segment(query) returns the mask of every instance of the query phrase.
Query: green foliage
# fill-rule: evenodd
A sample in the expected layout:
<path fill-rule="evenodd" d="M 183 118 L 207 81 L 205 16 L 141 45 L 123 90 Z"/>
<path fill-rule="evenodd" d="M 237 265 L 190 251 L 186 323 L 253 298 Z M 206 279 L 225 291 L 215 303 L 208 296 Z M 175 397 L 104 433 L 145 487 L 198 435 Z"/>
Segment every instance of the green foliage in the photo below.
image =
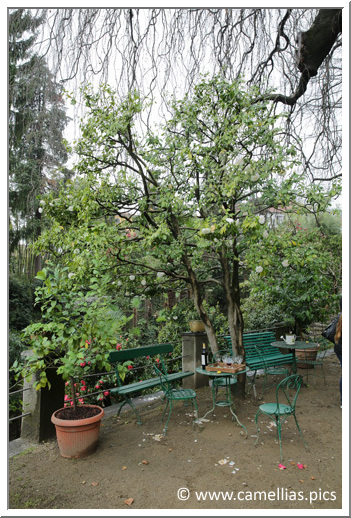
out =
<path fill-rule="evenodd" d="M 19 256 L 23 255 L 26 245 L 34 241 L 40 233 L 43 224 L 38 196 L 46 190 L 48 186 L 55 186 L 57 179 L 69 176 L 68 170 L 59 170 L 67 160 L 67 153 L 63 143 L 63 132 L 68 120 L 65 114 L 62 96 L 62 88 L 54 79 L 44 58 L 35 53 L 34 48 L 36 37 L 36 30 L 44 20 L 33 15 L 31 10 L 15 9 L 9 13 L 9 205 L 10 212 L 9 241 L 13 271 L 23 275 L 23 265 L 27 274 L 31 274 L 33 265 L 28 264 L 28 258 L 33 259 L 27 254 L 27 263 L 18 265 Z"/>
<path fill-rule="evenodd" d="M 286 142 L 280 130 L 281 117 L 270 111 L 268 103 L 258 100 L 258 92 L 239 81 L 231 82 L 216 77 L 203 79 L 194 89 L 193 94 L 174 102 L 172 115 L 167 123 L 156 133 L 139 134 L 136 122 L 145 102 L 137 92 L 132 92 L 122 101 L 110 87 L 104 86 L 96 93 L 90 85 L 82 90 L 83 101 L 89 109 L 74 149 L 80 158 L 75 170 L 80 179 L 68 183 L 59 195 L 46 196 L 42 206 L 51 226 L 36 243 L 37 252 L 52 254 L 57 262 L 70 273 L 75 290 L 82 286 L 94 293 L 109 296 L 117 292 L 128 301 L 137 296 L 149 298 L 173 290 L 191 286 L 197 312 L 203 314 L 207 312 L 204 302 L 206 290 L 214 286 L 226 302 L 226 310 L 232 312 L 227 322 L 241 322 L 241 301 L 239 280 L 243 274 L 263 268 L 258 279 L 275 291 L 275 299 L 286 300 L 294 289 L 287 284 L 293 276 L 286 276 L 286 287 L 275 281 L 284 270 L 285 259 L 297 265 L 301 262 L 311 265 L 315 258 L 307 241 L 294 251 L 294 236 L 280 236 L 270 232 L 267 210 L 284 206 L 287 216 L 325 210 L 339 187 L 334 185 L 328 193 L 319 185 L 307 185 L 298 169 L 295 149 Z M 309 293 L 311 277 L 301 265 L 301 296 L 307 291 L 309 299 L 316 296 L 317 288 Z M 135 338 L 151 338 L 140 325 Z M 168 322 L 170 336 L 176 324 Z M 285 303 L 280 309 L 289 316 Z M 293 307 L 299 309 L 298 295 Z M 326 293 L 330 287 L 329 283 L 321 290 Z M 269 282 L 263 282 L 263 275 L 269 276 Z M 295 318 L 306 320 L 306 314 Z"/>
<path fill-rule="evenodd" d="M 27 280 L 22 277 L 20 278 L 10 275 L 9 280 L 9 328 L 20 331 L 32 322 L 38 315 L 38 314 L 34 307 L 34 299 L 35 283 Z"/>
<path fill-rule="evenodd" d="M 73 377 L 78 378 L 88 373 L 96 371 L 110 371 L 111 367 L 107 359 L 109 351 L 117 346 L 117 336 L 128 320 L 114 305 L 113 300 L 109 297 L 100 295 L 100 286 L 93 279 L 88 280 L 89 290 L 84 291 L 72 283 L 68 269 L 56 267 L 52 270 L 45 269 L 38 273 L 37 278 L 43 281 L 36 293 L 36 301 L 41 303 L 42 317 L 40 322 L 32 324 L 24 330 L 23 337 L 31 344 L 32 354 L 23 368 L 22 375 L 29 376 L 34 372 L 39 372 L 40 378 L 36 385 L 37 390 L 49 384 L 45 373 L 49 365 L 56 365 L 58 373 L 66 380 Z"/>
<path fill-rule="evenodd" d="M 303 331 L 311 323 L 315 321 L 327 321 L 330 314 L 337 311 L 342 276 L 341 265 L 341 234 L 333 232 L 329 235 L 325 234 L 318 226 L 303 227 L 300 222 L 292 221 L 271 230 L 265 239 L 253 246 L 247 255 L 247 260 L 253 268 L 248 285 L 253 296 L 257 299 L 266 304 L 279 307 L 281 314 L 294 321 L 295 332 Z"/>

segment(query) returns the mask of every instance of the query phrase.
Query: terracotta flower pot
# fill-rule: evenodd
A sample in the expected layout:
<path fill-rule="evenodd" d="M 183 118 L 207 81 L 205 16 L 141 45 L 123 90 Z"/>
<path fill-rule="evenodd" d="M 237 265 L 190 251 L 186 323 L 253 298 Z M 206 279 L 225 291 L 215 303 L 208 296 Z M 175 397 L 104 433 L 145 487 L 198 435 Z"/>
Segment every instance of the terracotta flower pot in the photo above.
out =
<path fill-rule="evenodd" d="M 189 321 L 189 325 L 191 332 L 203 332 L 205 331 L 205 327 L 203 322 L 200 320 L 191 320 L 193 321 Z"/>
<path fill-rule="evenodd" d="M 305 363 L 303 363 L 307 360 L 308 361 L 315 361 L 316 359 L 319 348 L 319 347 L 320 346 L 305 350 L 301 349 L 296 349 L 295 352 L 296 357 L 297 367 L 305 369 L 312 369 L 313 365 Z"/>
<path fill-rule="evenodd" d="M 101 419 L 104 415 L 104 411 L 101 407 L 94 405 L 83 405 L 87 408 L 99 409 L 99 412 L 95 416 L 79 419 L 62 419 L 56 416 L 65 409 L 56 410 L 52 415 L 51 420 L 55 426 L 58 444 L 61 456 L 67 458 L 83 458 L 93 453 L 97 447 L 99 436 Z"/>

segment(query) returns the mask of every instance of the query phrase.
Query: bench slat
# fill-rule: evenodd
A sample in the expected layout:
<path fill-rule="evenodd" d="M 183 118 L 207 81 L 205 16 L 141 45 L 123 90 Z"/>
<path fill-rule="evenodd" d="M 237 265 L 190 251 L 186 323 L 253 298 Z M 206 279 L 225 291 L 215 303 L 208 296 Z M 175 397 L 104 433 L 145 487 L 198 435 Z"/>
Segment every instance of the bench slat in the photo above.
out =
<path fill-rule="evenodd" d="M 123 387 L 116 387 L 110 390 L 113 393 L 117 393 L 121 395 L 135 393 L 160 385 L 160 377 L 156 377 L 138 382 L 122 386 Z M 171 382 L 177 381 L 189 376 L 193 376 L 195 372 L 187 371 L 183 371 L 174 373 L 166 375 Z"/>

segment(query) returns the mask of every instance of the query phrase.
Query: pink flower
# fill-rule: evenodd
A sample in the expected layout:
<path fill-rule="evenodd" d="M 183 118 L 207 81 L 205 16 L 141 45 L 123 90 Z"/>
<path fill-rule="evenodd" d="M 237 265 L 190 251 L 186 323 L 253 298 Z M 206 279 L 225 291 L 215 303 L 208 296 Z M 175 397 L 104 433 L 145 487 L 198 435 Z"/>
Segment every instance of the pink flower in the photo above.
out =
<path fill-rule="evenodd" d="M 282 469 L 286 469 L 286 465 L 285 467 L 284 465 L 280 463 L 278 467 L 280 468 L 278 469 L 284 470 Z"/>
<path fill-rule="evenodd" d="M 108 391 L 106 391 L 103 393 L 105 397 L 106 396 L 107 396 L 111 393 Z"/>
<path fill-rule="evenodd" d="M 67 395 L 64 396 L 64 401 L 67 401 L 69 398 L 69 396 Z"/>
<path fill-rule="evenodd" d="M 150 359 L 150 356 L 147 356 L 146 358 L 147 360 Z"/>
<path fill-rule="evenodd" d="M 304 469 L 304 465 L 302 464 L 297 463 L 296 466 L 297 464 L 298 469 Z"/>
<path fill-rule="evenodd" d="M 99 383 L 98 385 L 97 383 L 95 386 L 96 389 L 99 389 L 100 387 Z"/>
<path fill-rule="evenodd" d="M 84 403 L 84 399 L 83 398 L 79 398 L 78 400 L 80 403 Z"/>
<path fill-rule="evenodd" d="M 84 384 L 81 388 L 81 391 L 85 391 L 86 390 L 86 386 Z"/>

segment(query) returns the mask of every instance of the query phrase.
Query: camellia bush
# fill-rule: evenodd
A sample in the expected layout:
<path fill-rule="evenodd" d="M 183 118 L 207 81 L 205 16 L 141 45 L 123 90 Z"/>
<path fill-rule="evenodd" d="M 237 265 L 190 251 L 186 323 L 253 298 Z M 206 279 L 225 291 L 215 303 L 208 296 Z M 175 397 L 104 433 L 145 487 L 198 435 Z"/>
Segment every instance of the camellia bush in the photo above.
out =
<path fill-rule="evenodd" d="M 269 231 L 268 209 L 284 207 L 287 214 L 293 214 L 312 203 L 323 211 L 338 192 L 337 185 L 327 192 L 317 185 L 311 186 L 304 181 L 294 147 L 288 142 L 280 128 L 280 122 L 284 114 L 275 114 L 268 102 L 261 99 L 257 90 L 249 88 L 239 81 L 229 82 L 219 77 L 206 78 L 194 88 L 193 93 L 173 103 L 173 112 L 168 122 L 153 132 L 143 133 L 139 127 L 139 116 L 146 102 L 137 91 L 122 99 L 107 85 L 94 92 L 90 86 L 82 90 L 82 97 L 88 111 L 81 127 L 81 136 L 72 148 L 78 157 L 74 181 L 68 183 L 58 195 L 49 195 L 41 200 L 42 214 L 49 219 L 48 230 L 42 234 L 36 245 L 37 252 L 49 254 L 72 274 L 71 283 L 75 291 L 87 284 L 86 279 L 93 278 L 108 297 L 117 290 L 126 296 L 141 295 L 147 297 L 186 287 L 190 288 L 199 318 L 204 322 L 211 350 L 218 350 L 218 337 L 205 304 L 205 291 L 212 286 L 220 289 L 226 310 L 227 326 L 236 354 L 243 354 L 242 338 L 244 326 L 241 307 L 241 278 L 262 265 L 255 262 L 249 250 L 264 242 Z M 271 251 L 279 263 L 276 245 Z M 290 240 L 286 243 L 294 254 L 294 246 Z"/>
<path fill-rule="evenodd" d="M 253 245 L 247 253 L 247 262 L 252 265 L 250 280 L 246 283 L 253 300 L 261 300 L 267 305 L 278 308 L 281 315 L 292 323 L 291 330 L 298 334 L 306 330 L 309 324 L 316 322 L 328 322 L 330 316 L 338 312 L 342 281 L 342 241 L 340 225 L 338 231 L 328 232 L 328 227 L 322 224 L 325 214 L 321 213 L 313 218 L 301 218 L 295 217 L 272 229 L 265 235 L 259 243 Z"/>
<path fill-rule="evenodd" d="M 37 274 L 37 279 L 42 280 L 42 285 L 36 290 L 36 301 L 41 303 L 41 320 L 26 327 L 23 332 L 23 337 L 32 352 L 24 365 L 17 361 L 13 364 L 13 369 L 17 374 L 30 379 L 33 374 L 37 375 L 38 379 L 33 386 L 38 390 L 43 387 L 50 386 L 47 376 L 47 368 L 55 367 L 64 380 L 69 380 L 74 408 L 78 399 L 74 380 L 81 379 L 85 374 L 102 371 L 109 372 L 112 368 L 107 359 L 110 350 L 118 346 L 117 336 L 129 320 L 113 304 L 113 300 L 109 297 L 101 294 L 101 285 L 96 284 L 94 279 L 89 279 L 88 290 L 82 290 L 81 286 L 74 285 L 71 280 L 72 274 L 67 267 L 61 268 L 57 266 L 52 269 L 45 269 Z M 125 362 L 119 366 L 121 379 L 127 374 L 131 362 Z"/>

